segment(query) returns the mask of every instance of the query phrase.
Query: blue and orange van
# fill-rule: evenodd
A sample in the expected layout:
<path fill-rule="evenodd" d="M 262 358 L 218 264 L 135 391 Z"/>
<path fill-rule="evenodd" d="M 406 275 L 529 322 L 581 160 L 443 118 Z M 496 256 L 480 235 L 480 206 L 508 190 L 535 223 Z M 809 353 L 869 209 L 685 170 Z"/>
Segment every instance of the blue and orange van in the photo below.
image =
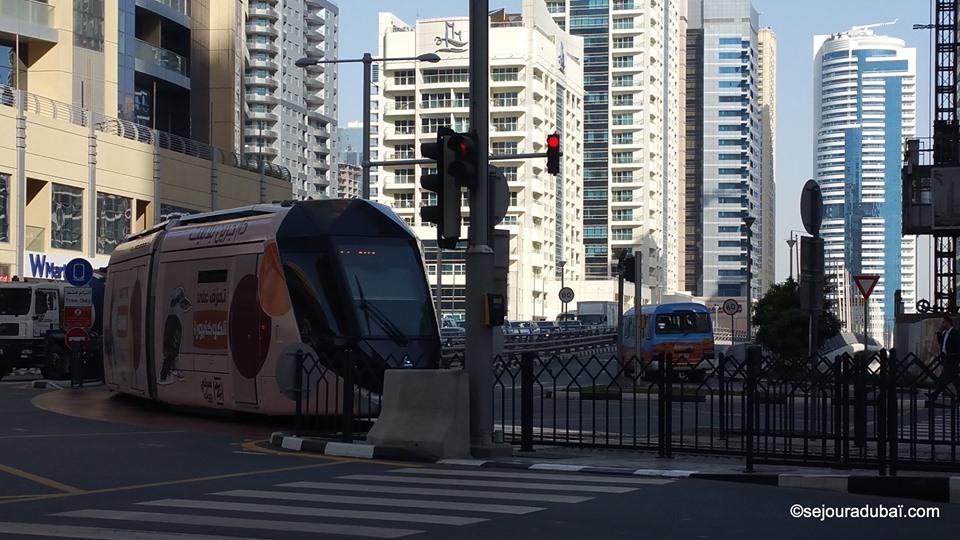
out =
<path fill-rule="evenodd" d="M 628 310 L 622 319 L 622 342 L 618 354 L 621 365 L 626 373 L 648 378 L 661 369 L 660 363 L 661 353 L 671 353 L 673 371 L 690 379 L 702 379 L 708 370 L 707 361 L 714 358 L 714 333 L 709 311 L 703 305 L 695 303 L 672 303 L 641 306 L 639 319 L 633 309 Z"/>

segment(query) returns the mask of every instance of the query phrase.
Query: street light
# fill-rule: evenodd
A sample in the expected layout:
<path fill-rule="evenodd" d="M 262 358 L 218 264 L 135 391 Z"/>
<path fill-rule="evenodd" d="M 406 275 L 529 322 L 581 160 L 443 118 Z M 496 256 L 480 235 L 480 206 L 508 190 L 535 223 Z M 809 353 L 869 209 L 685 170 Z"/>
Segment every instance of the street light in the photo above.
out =
<path fill-rule="evenodd" d="M 295 62 L 296 66 L 302 68 L 319 64 L 362 63 L 364 67 L 363 78 L 363 105 L 364 109 L 362 127 L 363 133 L 361 198 L 369 200 L 370 182 L 370 106 L 371 98 L 370 89 L 372 76 L 371 67 L 373 62 L 404 61 L 419 61 L 433 63 L 441 61 L 440 56 L 434 53 L 427 53 L 412 57 L 374 58 L 370 53 L 364 53 L 363 58 L 329 60 L 315 59 L 307 57 L 299 59 Z"/>
<path fill-rule="evenodd" d="M 794 263 L 795 247 L 798 241 L 799 236 L 803 234 L 803 231 L 795 230 L 789 230 L 790 238 L 786 240 L 790 250 L 790 263 L 789 274 L 792 281 L 794 274 L 793 272 L 794 268 Z M 794 233 L 800 233 L 796 235 Z M 799 270 L 798 272 L 798 278 L 799 276 Z"/>
<path fill-rule="evenodd" d="M 756 220 L 756 218 L 745 213 L 743 219 L 747 240 L 746 282 L 747 288 L 746 296 L 747 334 L 747 343 L 752 343 L 752 324 L 751 320 L 752 304 L 752 235 L 753 237 L 752 227 Z"/>

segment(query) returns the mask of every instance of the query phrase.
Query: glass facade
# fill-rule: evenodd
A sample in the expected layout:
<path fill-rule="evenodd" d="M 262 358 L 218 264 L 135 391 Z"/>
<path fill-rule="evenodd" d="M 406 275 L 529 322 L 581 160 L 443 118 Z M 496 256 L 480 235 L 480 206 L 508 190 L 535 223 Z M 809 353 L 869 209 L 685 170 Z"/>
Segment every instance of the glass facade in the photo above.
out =
<path fill-rule="evenodd" d="M 123 242 L 130 233 L 131 227 L 131 199 L 120 196 L 97 192 L 97 253 L 107 255 L 111 254 L 118 244 Z"/>
<path fill-rule="evenodd" d="M 83 230 L 83 189 L 53 183 L 51 194 L 51 247 L 55 249 L 73 250 L 78 251 L 82 250 Z"/>

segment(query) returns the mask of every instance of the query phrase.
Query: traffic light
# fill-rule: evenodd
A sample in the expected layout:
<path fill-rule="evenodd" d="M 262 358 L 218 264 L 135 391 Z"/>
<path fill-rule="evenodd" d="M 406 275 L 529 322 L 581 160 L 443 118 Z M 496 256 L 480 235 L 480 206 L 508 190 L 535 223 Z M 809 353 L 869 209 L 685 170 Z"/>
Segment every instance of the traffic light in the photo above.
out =
<path fill-rule="evenodd" d="M 421 144 L 421 152 L 423 156 L 436 162 L 437 174 L 423 174 L 420 181 L 421 187 L 437 194 L 437 204 L 421 207 L 420 212 L 421 220 L 437 225 L 437 240 L 439 247 L 447 249 L 455 248 L 460 236 L 461 223 L 460 192 L 458 182 L 451 169 L 455 159 L 455 154 L 449 143 L 456 133 L 445 127 L 438 127 L 436 142 Z"/>
<path fill-rule="evenodd" d="M 625 250 L 623 250 L 618 261 L 618 273 L 626 282 L 636 282 L 636 257 Z"/>
<path fill-rule="evenodd" d="M 477 172 L 476 137 L 475 133 L 452 133 L 447 141 L 448 148 L 452 153 L 452 161 L 448 167 L 448 171 L 456 180 L 459 187 L 470 189 L 474 189 L 477 181 Z"/>
<path fill-rule="evenodd" d="M 547 169 L 548 173 L 556 175 L 560 173 L 560 158 L 562 154 L 561 147 L 561 141 L 559 133 L 555 133 L 547 136 Z"/>

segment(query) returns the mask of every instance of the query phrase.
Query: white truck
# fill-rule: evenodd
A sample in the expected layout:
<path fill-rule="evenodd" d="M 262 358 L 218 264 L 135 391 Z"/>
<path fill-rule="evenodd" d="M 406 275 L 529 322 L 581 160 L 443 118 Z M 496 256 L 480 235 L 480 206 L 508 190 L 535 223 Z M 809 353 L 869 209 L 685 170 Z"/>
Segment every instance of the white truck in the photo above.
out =
<path fill-rule="evenodd" d="M 69 374 L 73 355 L 65 344 L 64 311 L 64 291 L 73 287 L 62 281 L 27 278 L 22 281 L 0 283 L 0 379 L 9 374 L 15 369 L 26 368 L 40 368 L 44 377 L 51 379 L 65 379 Z M 103 284 L 95 281 L 91 283 L 94 300 L 94 314 L 102 303 Z M 97 316 L 90 332 L 98 333 L 99 322 Z"/>
<path fill-rule="evenodd" d="M 581 301 L 577 303 L 577 320 L 582 321 L 585 326 L 609 326 L 616 327 L 619 319 L 617 311 L 618 307 L 617 302 L 605 301 Z"/>

